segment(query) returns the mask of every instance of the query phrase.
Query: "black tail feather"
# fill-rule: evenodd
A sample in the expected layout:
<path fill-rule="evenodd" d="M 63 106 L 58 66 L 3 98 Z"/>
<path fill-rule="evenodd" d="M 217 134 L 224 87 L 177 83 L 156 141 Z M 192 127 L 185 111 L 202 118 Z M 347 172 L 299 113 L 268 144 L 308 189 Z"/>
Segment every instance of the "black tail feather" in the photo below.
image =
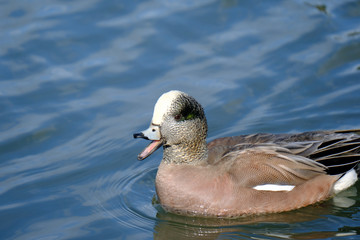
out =
<path fill-rule="evenodd" d="M 332 175 L 341 174 L 346 172 L 354 168 L 359 176 L 360 174 L 360 139 L 359 135 L 353 134 L 348 135 L 346 134 L 339 134 L 338 138 L 328 140 L 319 145 L 318 149 L 310 155 L 308 157 L 326 166 L 327 168 L 327 172 Z"/>

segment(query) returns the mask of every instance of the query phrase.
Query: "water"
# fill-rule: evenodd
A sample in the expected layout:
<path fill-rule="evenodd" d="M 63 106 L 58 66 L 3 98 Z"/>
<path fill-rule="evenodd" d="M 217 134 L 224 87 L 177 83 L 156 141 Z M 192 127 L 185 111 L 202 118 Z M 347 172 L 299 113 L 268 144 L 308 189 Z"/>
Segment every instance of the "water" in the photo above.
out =
<path fill-rule="evenodd" d="M 231 220 L 187 218 L 165 213 L 156 202 L 154 182 L 157 168 L 162 155 L 160 150 L 142 163 L 135 158 L 147 142 L 132 139 L 132 133 L 146 128 L 150 121 L 154 103 L 162 93 L 171 89 L 179 89 L 195 97 L 205 108 L 209 125 L 209 139 L 227 136 L 260 132 L 296 132 L 325 129 L 360 128 L 360 1 L 244 1 L 240 0 L 162 1 L 23 1 L 1 1 L 0 26 L 0 239 L 248 239 L 274 239 L 281 238 L 304 239 L 328 239 L 333 238 L 356 239 L 360 233 L 360 207 L 359 182 L 339 197 L 320 204 L 287 213 Z"/>

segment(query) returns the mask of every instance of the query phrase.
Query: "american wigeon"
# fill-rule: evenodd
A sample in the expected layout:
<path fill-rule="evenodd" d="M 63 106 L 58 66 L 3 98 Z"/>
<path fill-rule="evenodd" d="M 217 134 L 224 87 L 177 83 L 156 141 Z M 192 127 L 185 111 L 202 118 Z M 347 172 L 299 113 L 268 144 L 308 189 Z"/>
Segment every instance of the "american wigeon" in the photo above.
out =
<path fill-rule="evenodd" d="M 134 134 L 134 138 L 144 138 L 153 141 L 139 154 L 138 159 L 143 160 L 163 145 L 163 157 L 156 176 L 156 191 L 160 202 L 165 210 L 174 213 L 185 215 L 209 217 L 237 217 L 243 215 L 282 212 L 300 208 L 329 198 L 353 185 L 358 180 L 357 170 L 360 159 L 360 130 L 330 131 L 321 131 L 292 134 L 258 134 L 219 138 L 207 144 L 207 122 L 202 106 L 192 97 L 180 91 L 170 91 L 162 95 L 155 105 L 152 121 L 149 128 L 142 132 Z"/>

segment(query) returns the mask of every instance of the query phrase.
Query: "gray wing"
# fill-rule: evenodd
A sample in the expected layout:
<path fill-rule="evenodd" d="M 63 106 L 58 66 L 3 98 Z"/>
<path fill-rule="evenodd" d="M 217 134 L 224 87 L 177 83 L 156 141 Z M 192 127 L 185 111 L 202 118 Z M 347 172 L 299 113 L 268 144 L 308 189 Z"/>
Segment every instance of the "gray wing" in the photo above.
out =
<path fill-rule="evenodd" d="M 247 135 L 218 139 L 209 143 L 209 161 L 215 164 L 218 160 L 223 161 L 226 155 L 230 154 L 234 155 L 238 154 L 242 151 L 256 150 L 257 154 L 261 151 L 267 152 L 271 151 L 273 155 L 284 157 L 296 162 L 304 164 L 307 162 L 313 164 L 315 161 L 317 166 L 321 166 L 322 170 L 332 175 L 341 174 L 357 166 L 360 160 L 360 130 L 346 130 L 344 131 L 329 131 L 309 132 L 297 134 L 259 134 Z M 264 160 L 263 165 L 270 165 L 273 163 L 268 163 Z M 305 170 L 299 170 L 301 173 Z"/>

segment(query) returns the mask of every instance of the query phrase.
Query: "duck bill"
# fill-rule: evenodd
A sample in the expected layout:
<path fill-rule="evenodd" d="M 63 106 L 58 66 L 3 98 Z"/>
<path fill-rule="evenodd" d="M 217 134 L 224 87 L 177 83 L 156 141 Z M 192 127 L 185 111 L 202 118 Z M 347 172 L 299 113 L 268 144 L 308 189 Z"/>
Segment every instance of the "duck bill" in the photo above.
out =
<path fill-rule="evenodd" d="M 159 148 L 163 145 L 162 140 L 154 140 L 138 155 L 138 160 L 143 160 L 149 156 Z"/>
<path fill-rule="evenodd" d="M 147 140 L 152 140 L 152 141 L 138 156 L 138 160 L 143 160 L 149 156 L 159 148 L 162 146 L 163 142 L 161 138 L 160 131 L 160 129 L 158 125 L 151 124 L 149 128 L 139 133 L 136 133 L 132 136 L 135 138 L 143 138 Z"/>

